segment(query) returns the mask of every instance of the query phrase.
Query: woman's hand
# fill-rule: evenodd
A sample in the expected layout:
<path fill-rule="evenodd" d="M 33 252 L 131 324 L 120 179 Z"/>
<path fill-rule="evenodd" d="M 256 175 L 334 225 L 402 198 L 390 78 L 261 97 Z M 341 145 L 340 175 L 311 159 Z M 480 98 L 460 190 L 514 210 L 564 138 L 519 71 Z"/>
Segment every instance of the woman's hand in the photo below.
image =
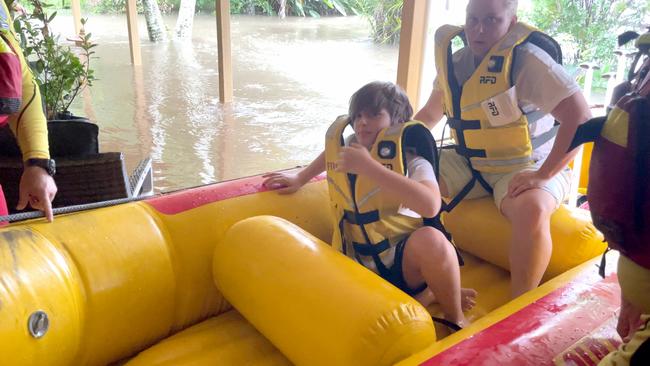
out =
<path fill-rule="evenodd" d="M 625 343 L 629 342 L 633 335 L 638 329 L 642 323 L 641 318 L 642 310 L 637 307 L 629 302 L 621 294 L 621 305 L 620 314 L 618 319 L 617 330 L 618 334 L 619 334 Z"/>
<path fill-rule="evenodd" d="M 37 210 L 43 211 L 49 223 L 53 221 L 53 213 L 51 203 L 57 192 L 57 188 L 53 179 L 43 168 L 35 166 L 29 166 L 24 168 L 19 185 L 19 198 L 17 206 L 17 210 L 24 210 L 28 205 Z"/>
<path fill-rule="evenodd" d="M 542 177 L 538 171 L 522 171 L 514 176 L 509 183 L 508 188 L 508 196 L 513 198 L 528 190 L 536 188 L 541 188 L 545 186 L 549 179 Z"/>

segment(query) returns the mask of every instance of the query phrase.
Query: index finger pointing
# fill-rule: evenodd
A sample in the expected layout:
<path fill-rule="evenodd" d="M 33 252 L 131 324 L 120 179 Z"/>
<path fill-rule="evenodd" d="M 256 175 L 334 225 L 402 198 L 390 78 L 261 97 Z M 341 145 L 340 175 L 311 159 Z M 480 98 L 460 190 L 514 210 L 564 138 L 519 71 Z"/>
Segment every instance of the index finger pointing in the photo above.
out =
<path fill-rule="evenodd" d="M 49 199 L 44 199 L 43 206 L 43 210 L 48 221 L 48 222 L 52 222 L 53 220 L 53 212 L 51 203 Z"/>

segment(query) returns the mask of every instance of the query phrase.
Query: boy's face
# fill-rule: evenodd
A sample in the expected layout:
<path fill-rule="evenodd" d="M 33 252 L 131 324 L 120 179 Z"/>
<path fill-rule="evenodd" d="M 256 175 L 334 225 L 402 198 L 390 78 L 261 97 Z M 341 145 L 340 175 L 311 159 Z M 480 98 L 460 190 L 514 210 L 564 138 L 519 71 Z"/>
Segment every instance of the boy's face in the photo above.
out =
<path fill-rule="evenodd" d="M 363 111 L 353 118 L 353 127 L 355 134 L 358 143 L 369 149 L 374 143 L 379 132 L 383 129 L 391 125 L 391 117 L 386 109 L 381 109 L 377 114 L 369 111 Z"/>
<path fill-rule="evenodd" d="M 493 46 L 507 33 L 509 29 L 517 20 L 516 15 L 512 14 L 507 8 L 505 4 L 505 0 L 470 0 L 466 10 L 466 14 L 465 31 L 470 49 L 475 57 L 482 59 Z"/>

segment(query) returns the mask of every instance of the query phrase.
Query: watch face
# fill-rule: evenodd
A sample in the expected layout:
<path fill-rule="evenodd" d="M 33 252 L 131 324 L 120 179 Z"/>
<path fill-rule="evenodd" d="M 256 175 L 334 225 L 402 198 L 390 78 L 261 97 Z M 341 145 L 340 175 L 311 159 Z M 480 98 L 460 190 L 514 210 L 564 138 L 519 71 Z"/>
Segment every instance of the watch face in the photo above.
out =
<path fill-rule="evenodd" d="M 54 176 L 54 175 L 56 172 L 56 167 L 55 160 L 51 159 L 48 159 L 47 162 L 47 171 L 50 176 Z"/>

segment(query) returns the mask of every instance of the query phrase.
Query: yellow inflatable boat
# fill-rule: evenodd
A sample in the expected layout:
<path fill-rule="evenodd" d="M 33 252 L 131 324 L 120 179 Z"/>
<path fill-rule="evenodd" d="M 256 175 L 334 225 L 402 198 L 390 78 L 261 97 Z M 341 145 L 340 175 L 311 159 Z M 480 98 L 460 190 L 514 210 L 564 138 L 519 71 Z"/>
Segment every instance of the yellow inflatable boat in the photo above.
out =
<path fill-rule="evenodd" d="M 314 365 L 523 365 L 592 364 L 617 345 L 614 329 L 619 294 L 615 275 L 599 278 L 595 264 L 606 247 L 584 211 L 562 207 L 552 218 L 553 253 L 543 286 L 515 300 L 509 301 L 508 247 L 509 227 L 489 199 L 465 202 L 444 220 L 464 254 L 466 264 L 461 270 L 463 285 L 478 290 L 477 304 L 468 315 L 473 325 L 449 336 L 432 324 L 431 315 L 440 315 L 436 306 L 427 309 L 371 272 L 329 247 L 331 232 L 326 182 L 320 177 L 295 194 L 286 196 L 264 190 L 261 177 L 252 177 L 160 195 L 143 201 L 60 216 L 51 224 L 38 220 L 13 224 L 0 230 L 0 365 Z"/>

